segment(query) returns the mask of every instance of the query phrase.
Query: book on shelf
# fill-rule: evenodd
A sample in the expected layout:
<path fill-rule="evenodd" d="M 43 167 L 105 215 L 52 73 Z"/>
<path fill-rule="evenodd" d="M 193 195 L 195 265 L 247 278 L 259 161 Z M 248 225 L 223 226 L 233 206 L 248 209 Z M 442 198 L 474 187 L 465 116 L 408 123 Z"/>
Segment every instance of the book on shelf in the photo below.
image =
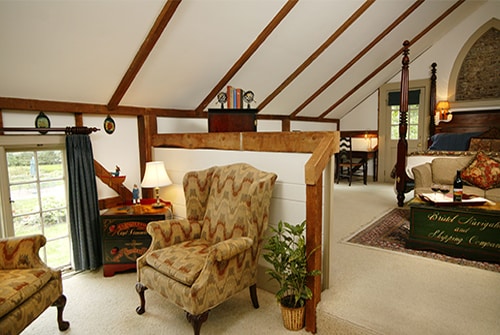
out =
<path fill-rule="evenodd" d="M 240 88 L 236 88 L 228 84 L 226 93 L 227 97 L 227 108 L 230 109 L 240 109 L 244 107 L 243 98 L 244 94 L 244 90 Z"/>

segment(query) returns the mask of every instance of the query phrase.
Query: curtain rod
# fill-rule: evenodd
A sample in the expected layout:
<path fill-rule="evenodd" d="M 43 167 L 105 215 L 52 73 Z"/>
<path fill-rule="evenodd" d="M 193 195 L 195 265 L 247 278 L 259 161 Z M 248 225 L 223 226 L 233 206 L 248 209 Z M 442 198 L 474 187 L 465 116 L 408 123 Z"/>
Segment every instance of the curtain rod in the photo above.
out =
<path fill-rule="evenodd" d="M 0 128 L 0 132 L 2 133 L 6 131 L 19 132 L 26 132 L 35 131 L 44 134 L 48 132 L 63 132 L 68 135 L 71 134 L 90 134 L 94 132 L 100 131 L 100 129 L 95 127 L 77 127 L 73 126 L 73 127 L 67 126 L 69 127 L 53 128 L 34 128 L 12 127 L 8 127 Z"/>

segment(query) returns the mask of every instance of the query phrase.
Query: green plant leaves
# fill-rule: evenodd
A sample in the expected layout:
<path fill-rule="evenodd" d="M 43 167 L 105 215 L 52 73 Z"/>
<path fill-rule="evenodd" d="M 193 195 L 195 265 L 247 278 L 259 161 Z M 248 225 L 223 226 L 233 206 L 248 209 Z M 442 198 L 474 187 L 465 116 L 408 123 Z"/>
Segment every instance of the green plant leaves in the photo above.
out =
<path fill-rule="evenodd" d="M 306 227 L 306 220 L 296 226 L 281 220 L 276 227 L 270 227 L 272 235 L 264 246 L 264 250 L 267 251 L 263 256 L 266 261 L 271 264 L 273 268 L 265 271 L 271 278 L 277 281 L 280 287 L 276 295 L 277 300 L 285 306 L 293 308 L 303 306 L 306 300 L 312 298 L 312 292 L 307 285 L 307 277 L 321 274 L 320 270 L 307 271 L 307 260 L 320 246 L 316 247 L 311 253 L 307 254 L 306 249 L 306 242 L 304 234 Z"/>

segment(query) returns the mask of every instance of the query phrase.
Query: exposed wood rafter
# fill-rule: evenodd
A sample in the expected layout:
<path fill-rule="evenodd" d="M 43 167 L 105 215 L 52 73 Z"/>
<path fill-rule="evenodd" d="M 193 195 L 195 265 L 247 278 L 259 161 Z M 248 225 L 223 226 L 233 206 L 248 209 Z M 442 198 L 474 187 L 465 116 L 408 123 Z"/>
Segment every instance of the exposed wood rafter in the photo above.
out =
<path fill-rule="evenodd" d="M 332 111 L 371 79 L 385 67 L 393 61 L 400 56 L 404 49 L 404 47 L 402 47 L 390 57 L 378 67 L 355 86 L 347 93 L 335 103 L 319 116 L 319 118 L 324 118 Z M 459 0 L 452 6 L 441 15 L 418 34 L 410 41 L 410 45 L 413 45 L 415 43 L 426 34 L 433 28 L 442 21 L 445 17 L 449 15 L 459 6 L 466 1 L 464 0 Z"/>
<path fill-rule="evenodd" d="M 119 103 L 132 83 L 144 63 L 162 34 L 169 21 L 170 21 L 178 6 L 182 0 L 168 0 L 163 8 L 146 38 L 140 48 L 124 76 L 110 100 L 107 106 L 110 111 L 116 109 Z"/>
<path fill-rule="evenodd" d="M 5 97 L 0 97 L 0 123 L 1 121 L 1 109 L 12 110 L 38 111 L 68 113 L 75 113 L 75 119 L 76 125 L 83 126 L 83 114 L 95 114 L 108 115 L 111 110 L 114 115 L 124 115 L 187 118 L 206 118 L 208 114 L 203 112 L 208 105 L 230 80 L 236 74 L 295 7 L 299 0 L 288 0 L 274 17 L 198 106 L 194 109 L 150 108 L 120 105 L 120 102 L 168 25 L 182 0 L 168 0 L 165 4 L 148 34 L 113 95 L 107 105 L 100 104 Z M 425 1 L 416 0 L 413 4 L 334 75 L 320 87 L 299 106 L 293 109 L 286 115 L 257 114 L 257 119 L 280 120 L 289 124 L 290 120 L 313 122 L 329 122 L 339 124 L 339 119 L 328 118 L 331 113 L 350 97 L 358 91 L 380 72 L 394 61 L 402 53 L 402 48 L 398 50 L 384 62 L 318 116 L 299 116 L 305 108 L 350 69 L 354 68 L 369 51 L 374 48 L 397 27 L 401 26 L 403 21 L 414 13 Z M 267 97 L 257 107 L 260 112 L 295 80 L 350 27 L 367 13 L 367 9 L 374 4 L 375 0 L 366 0 L 343 24 Z M 414 44 L 459 7 L 466 0 L 458 0 L 423 30 L 417 33 L 414 38 L 410 40 L 410 44 Z"/>
<path fill-rule="evenodd" d="M 261 110 L 266 106 L 296 78 L 324 52 L 337 38 L 341 36 L 343 32 L 347 30 L 356 20 L 360 18 L 365 11 L 376 1 L 372 0 L 367 0 L 363 5 L 340 26 L 324 43 L 309 56 L 307 60 L 302 63 L 294 72 L 267 97 L 259 104 L 258 109 Z M 292 116 L 296 116 L 296 113 L 291 115 Z"/>
<path fill-rule="evenodd" d="M 362 50 L 349 62 L 340 70 L 333 76 L 324 84 L 312 95 L 293 112 L 292 112 L 291 116 L 295 116 L 338 79 L 367 53 L 371 49 L 377 44 L 395 28 L 415 10 L 425 1 L 423 0 L 418 0 L 403 13 L 390 25 L 369 44 Z M 324 118 L 323 113 L 320 118 Z"/>
<path fill-rule="evenodd" d="M 259 35 L 255 40 L 231 68 L 223 77 L 196 109 L 197 113 L 201 114 L 208 105 L 224 87 L 229 81 L 250 58 L 285 17 L 289 14 L 293 7 L 297 4 L 298 0 L 288 0 L 281 10 L 278 13 Z"/>

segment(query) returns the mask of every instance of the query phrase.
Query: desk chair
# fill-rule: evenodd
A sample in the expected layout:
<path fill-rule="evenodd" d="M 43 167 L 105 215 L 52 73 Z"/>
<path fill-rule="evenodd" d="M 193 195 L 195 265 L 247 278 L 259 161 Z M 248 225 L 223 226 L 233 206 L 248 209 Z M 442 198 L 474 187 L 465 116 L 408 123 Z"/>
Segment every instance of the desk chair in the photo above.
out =
<path fill-rule="evenodd" d="M 338 185 L 341 178 L 349 179 L 349 186 L 351 186 L 352 180 L 353 175 L 360 169 L 362 169 L 363 177 L 363 181 L 366 186 L 367 182 L 367 161 L 363 159 L 353 159 L 352 154 L 352 141 L 351 137 L 341 137 L 339 145 L 339 152 L 335 156 L 335 180 Z"/>

